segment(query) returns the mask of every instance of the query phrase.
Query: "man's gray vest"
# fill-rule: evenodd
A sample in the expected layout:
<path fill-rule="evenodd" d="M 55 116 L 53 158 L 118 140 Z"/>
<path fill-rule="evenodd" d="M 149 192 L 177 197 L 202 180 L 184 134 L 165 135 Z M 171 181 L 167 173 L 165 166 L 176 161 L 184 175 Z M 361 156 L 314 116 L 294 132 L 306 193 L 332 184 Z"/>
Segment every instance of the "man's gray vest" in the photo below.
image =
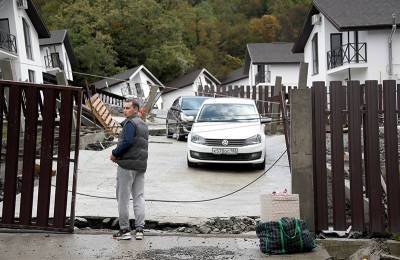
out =
<path fill-rule="evenodd" d="M 149 135 L 147 126 L 142 119 L 136 114 L 131 117 L 125 120 L 120 124 L 124 127 L 128 120 L 134 124 L 136 132 L 133 143 L 129 149 L 125 151 L 121 157 L 117 159 L 117 164 L 124 169 L 140 171 L 146 171 L 147 167 L 148 151 L 148 135 Z"/>

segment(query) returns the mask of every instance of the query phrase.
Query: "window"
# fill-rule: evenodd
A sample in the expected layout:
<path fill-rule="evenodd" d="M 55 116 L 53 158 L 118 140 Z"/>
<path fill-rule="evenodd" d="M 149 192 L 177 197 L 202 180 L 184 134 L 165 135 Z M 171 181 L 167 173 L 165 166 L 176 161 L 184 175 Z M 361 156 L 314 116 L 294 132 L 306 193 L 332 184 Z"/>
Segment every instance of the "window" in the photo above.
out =
<path fill-rule="evenodd" d="M 343 65 L 343 59 L 342 40 L 342 34 L 340 33 L 333 33 L 330 35 L 331 45 L 331 67 L 335 67 Z"/>
<path fill-rule="evenodd" d="M 32 70 L 28 70 L 29 82 L 34 83 L 35 83 L 35 72 Z"/>
<path fill-rule="evenodd" d="M 30 33 L 29 26 L 25 19 L 23 17 L 22 19 L 23 23 L 24 37 L 26 50 L 26 54 L 27 58 L 32 60 L 33 59 L 32 52 L 31 38 Z"/>
<path fill-rule="evenodd" d="M 144 97 L 144 93 L 140 83 L 135 83 L 135 86 L 138 98 L 139 97 Z"/>
<path fill-rule="evenodd" d="M 256 84 L 261 83 L 265 83 L 265 65 L 257 65 L 256 83 Z"/>
<path fill-rule="evenodd" d="M 315 34 L 312 40 L 312 50 L 313 68 L 313 73 L 314 75 L 319 73 L 319 69 L 318 54 L 318 34 Z"/>

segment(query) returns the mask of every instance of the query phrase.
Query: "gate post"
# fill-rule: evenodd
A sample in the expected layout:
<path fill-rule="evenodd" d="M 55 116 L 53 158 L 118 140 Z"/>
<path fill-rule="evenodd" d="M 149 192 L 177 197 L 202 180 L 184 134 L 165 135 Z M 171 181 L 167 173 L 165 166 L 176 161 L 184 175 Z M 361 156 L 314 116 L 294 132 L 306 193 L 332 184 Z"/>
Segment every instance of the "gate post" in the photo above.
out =
<path fill-rule="evenodd" d="M 300 206 L 300 217 L 307 222 L 311 232 L 315 232 L 314 199 L 313 170 L 312 141 L 312 108 L 311 89 L 297 89 L 290 92 L 291 109 L 290 110 L 290 150 L 292 186 L 292 194 L 299 194 Z"/>

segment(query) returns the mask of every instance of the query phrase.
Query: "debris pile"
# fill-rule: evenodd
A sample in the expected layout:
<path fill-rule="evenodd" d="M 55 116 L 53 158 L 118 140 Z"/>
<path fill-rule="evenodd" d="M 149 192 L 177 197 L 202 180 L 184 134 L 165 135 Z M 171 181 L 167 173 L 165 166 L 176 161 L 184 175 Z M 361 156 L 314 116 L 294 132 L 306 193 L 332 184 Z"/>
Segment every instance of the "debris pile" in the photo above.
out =
<path fill-rule="evenodd" d="M 205 224 L 198 226 L 194 225 L 189 227 L 180 227 L 175 231 L 179 232 L 201 234 L 215 234 L 219 233 L 238 234 L 246 232 L 255 231 L 256 222 L 255 218 L 249 217 L 236 217 L 222 218 L 216 217 L 209 220 L 205 222 Z"/>

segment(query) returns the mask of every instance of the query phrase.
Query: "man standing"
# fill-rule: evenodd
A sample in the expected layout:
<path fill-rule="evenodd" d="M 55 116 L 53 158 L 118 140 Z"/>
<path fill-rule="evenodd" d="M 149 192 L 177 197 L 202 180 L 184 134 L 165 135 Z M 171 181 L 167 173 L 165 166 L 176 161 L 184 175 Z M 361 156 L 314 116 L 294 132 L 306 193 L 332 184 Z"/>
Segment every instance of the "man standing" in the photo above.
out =
<path fill-rule="evenodd" d="M 131 239 L 129 220 L 129 208 L 130 194 L 132 194 L 135 219 L 136 239 L 141 241 L 144 235 L 143 232 L 145 221 L 144 179 L 144 175 L 147 168 L 148 150 L 148 127 L 138 115 L 139 107 L 139 103 L 135 100 L 124 102 L 123 108 L 123 112 L 126 119 L 121 124 L 123 128 L 117 147 L 112 152 L 110 159 L 118 164 L 117 173 L 117 185 L 116 192 L 118 204 L 120 231 L 112 236 L 119 240 L 127 240 Z"/>

